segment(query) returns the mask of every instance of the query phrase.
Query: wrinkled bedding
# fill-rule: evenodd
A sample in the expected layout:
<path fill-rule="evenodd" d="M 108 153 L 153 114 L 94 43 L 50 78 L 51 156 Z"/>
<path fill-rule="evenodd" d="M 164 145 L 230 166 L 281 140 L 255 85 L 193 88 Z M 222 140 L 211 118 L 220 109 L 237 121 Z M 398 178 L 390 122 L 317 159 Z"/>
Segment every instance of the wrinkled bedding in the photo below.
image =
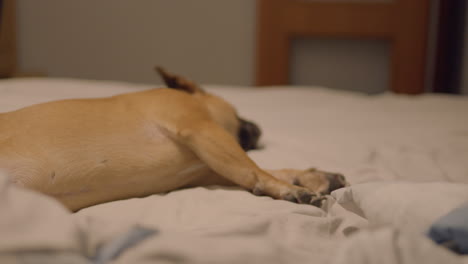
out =
<path fill-rule="evenodd" d="M 467 259 L 438 246 L 425 236 L 432 223 L 468 200 L 468 97 L 429 95 L 413 97 L 388 93 L 374 96 L 338 91 L 317 87 L 279 87 L 267 89 L 250 89 L 243 87 L 206 86 L 207 90 L 222 96 L 236 106 L 241 115 L 257 122 L 263 128 L 262 149 L 248 153 L 262 168 L 316 168 L 344 173 L 353 186 L 332 193 L 324 210 L 306 205 L 299 205 L 256 196 L 237 188 L 213 187 L 188 189 L 136 199 L 131 199 L 98 205 L 71 214 L 55 201 L 40 194 L 18 188 L 8 183 L 7 175 L 0 175 L 0 263 L 313 263 L 468 263 Z M 0 81 L 0 113 L 36 103 L 65 98 L 105 96 L 148 88 L 153 86 L 117 82 L 56 79 L 20 79 Z M 140 235 L 141 230 L 151 230 Z"/>

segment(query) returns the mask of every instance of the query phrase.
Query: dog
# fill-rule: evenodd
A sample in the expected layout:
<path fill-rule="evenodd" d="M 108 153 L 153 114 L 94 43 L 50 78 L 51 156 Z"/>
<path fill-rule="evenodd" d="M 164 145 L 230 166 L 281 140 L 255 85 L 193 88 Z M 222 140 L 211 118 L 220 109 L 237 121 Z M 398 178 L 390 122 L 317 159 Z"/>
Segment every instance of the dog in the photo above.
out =
<path fill-rule="evenodd" d="M 214 185 L 230 186 L 238 185 L 258 195 L 267 195 L 274 198 L 299 203 L 320 206 L 323 195 L 348 184 L 343 175 L 311 169 L 305 170 L 286 169 L 282 170 L 265 170 L 260 168 L 247 156 L 246 151 L 256 148 L 261 132 L 257 125 L 238 116 L 234 107 L 221 98 L 207 92 L 193 82 L 167 72 L 161 68 L 155 68 L 168 87 L 118 95 L 106 98 L 63 100 L 34 105 L 10 112 L 0 114 L 0 169 L 6 170 L 14 184 L 40 192 L 55 198 L 72 211 L 102 203 L 135 197 L 142 197 L 188 187 Z"/>

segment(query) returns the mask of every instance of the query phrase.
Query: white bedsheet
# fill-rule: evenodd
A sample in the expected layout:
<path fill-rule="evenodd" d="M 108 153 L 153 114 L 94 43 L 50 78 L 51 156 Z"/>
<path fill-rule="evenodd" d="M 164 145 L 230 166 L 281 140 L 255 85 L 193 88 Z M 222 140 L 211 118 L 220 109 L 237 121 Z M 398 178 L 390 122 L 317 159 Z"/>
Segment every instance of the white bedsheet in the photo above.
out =
<path fill-rule="evenodd" d="M 365 263 L 418 263 L 440 263 L 441 258 L 447 263 L 468 262 L 431 243 L 422 234 L 433 221 L 468 199 L 468 97 L 433 95 L 414 97 L 389 94 L 369 96 L 314 87 L 278 88 L 253 90 L 240 87 L 206 86 L 208 90 L 222 96 L 237 107 L 241 115 L 258 123 L 264 132 L 261 143 L 266 147 L 260 151 L 253 151 L 249 155 L 264 168 L 305 168 L 312 167 L 344 173 L 354 186 L 333 193 L 327 212 L 311 206 L 293 204 L 264 197 L 257 197 L 236 188 L 198 188 L 104 204 L 85 209 L 69 217 L 60 217 L 61 221 L 71 221 L 82 233 L 66 233 L 67 245 L 75 245 L 74 251 L 90 256 L 101 246 L 137 224 L 156 229 L 158 233 L 121 254 L 114 263 L 228 263 Z M 30 104 L 65 98 L 105 96 L 148 88 L 152 86 L 115 82 L 84 81 L 60 79 L 20 79 L 0 82 L 0 112 L 13 110 Z M 27 238 L 29 233 L 9 224 L 24 216 L 20 213 L 24 204 L 11 204 L 3 202 L 0 207 L 0 236 L 13 227 L 17 232 L 7 233 L 13 237 L 15 233 Z M 40 225 L 45 240 L 60 228 L 53 225 Z M 21 248 L 21 244 L 2 243 L 0 247 L 0 256 L 13 257 L 1 254 L 9 247 Z M 18 207 L 7 214 L 1 213 L 14 206 Z M 57 242 L 55 249 L 63 251 L 62 244 Z M 82 241 L 85 245 L 77 246 L 75 241 Z M 44 199 L 37 193 L 36 201 Z M 56 206 L 52 210 L 64 210 Z M 42 206 L 49 207 L 45 201 Z"/>

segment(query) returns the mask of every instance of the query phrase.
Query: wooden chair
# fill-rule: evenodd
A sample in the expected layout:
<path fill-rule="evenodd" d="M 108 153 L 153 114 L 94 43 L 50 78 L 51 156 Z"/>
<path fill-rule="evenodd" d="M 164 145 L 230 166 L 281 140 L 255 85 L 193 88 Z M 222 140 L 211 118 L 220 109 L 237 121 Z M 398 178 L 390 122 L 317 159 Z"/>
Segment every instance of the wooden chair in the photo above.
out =
<path fill-rule="evenodd" d="M 337 37 L 379 39 L 388 40 L 391 44 L 390 88 L 397 93 L 417 94 L 425 92 L 425 80 L 426 58 L 428 26 L 429 0 L 395 0 L 388 2 L 318 2 L 303 0 L 258 0 L 257 5 L 257 33 L 256 84 L 260 86 L 269 85 L 282 85 L 289 84 L 290 51 L 292 39 L 299 37 Z"/>

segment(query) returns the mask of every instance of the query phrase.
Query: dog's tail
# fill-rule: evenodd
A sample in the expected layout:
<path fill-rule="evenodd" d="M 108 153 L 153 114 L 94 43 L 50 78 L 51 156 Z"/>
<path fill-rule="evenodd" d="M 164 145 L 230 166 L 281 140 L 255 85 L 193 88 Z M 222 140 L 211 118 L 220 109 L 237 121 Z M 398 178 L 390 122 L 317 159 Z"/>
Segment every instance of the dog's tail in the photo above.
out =
<path fill-rule="evenodd" d="M 168 72 L 164 69 L 161 67 L 157 66 L 156 65 L 155 70 L 161 76 L 165 83 L 169 88 L 171 88 L 188 92 L 193 94 L 194 93 L 204 93 L 204 90 L 196 84 L 182 77 Z"/>

